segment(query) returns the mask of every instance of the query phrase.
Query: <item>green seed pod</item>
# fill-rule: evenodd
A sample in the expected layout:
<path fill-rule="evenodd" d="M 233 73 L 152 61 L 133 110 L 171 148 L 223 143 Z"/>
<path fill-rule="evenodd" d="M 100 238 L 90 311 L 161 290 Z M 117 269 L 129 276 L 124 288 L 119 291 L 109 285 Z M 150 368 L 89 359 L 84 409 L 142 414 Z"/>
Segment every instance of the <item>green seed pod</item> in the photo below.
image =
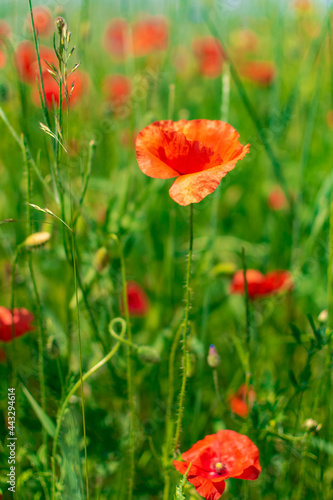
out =
<path fill-rule="evenodd" d="M 161 360 L 160 356 L 158 352 L 152 348 L 148 346 L 142 346 L 137 348 L 137 354 L 140 360 L 146 362 L 156 364 L 160 362 Z"/>
<path fill-rule="evenodd" d="M 102 273 L 107 267 L 109 263 L 110 257 L 108 250 L 104 247 L 100 247 L 97 251 L 94 257 L 93 264 L 96 270 L 100 273 Z"/>
<path fill-rule="evenodd" d="M 59 346 L 57 341 L 55 337 L 54 336 L 50 336 L 47 343 L 47 346 L 46 346 L 48 354 L 51 359 L 55 359 L 58 358 L 59 354 Z"/>

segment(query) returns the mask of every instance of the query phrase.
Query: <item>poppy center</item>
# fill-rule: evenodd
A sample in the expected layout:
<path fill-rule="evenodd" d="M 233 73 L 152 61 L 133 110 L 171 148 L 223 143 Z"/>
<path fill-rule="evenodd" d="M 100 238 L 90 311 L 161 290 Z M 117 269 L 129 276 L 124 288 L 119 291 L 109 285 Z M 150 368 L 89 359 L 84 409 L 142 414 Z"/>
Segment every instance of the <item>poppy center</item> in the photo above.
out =
<path fill-rule="evenodd" d="M 215 462 L 215 470 L 217 474 L 222 475 L 226 473 L 226 466 L 225 464 L 221 462 L 217 462 L 216 464 Z"/>

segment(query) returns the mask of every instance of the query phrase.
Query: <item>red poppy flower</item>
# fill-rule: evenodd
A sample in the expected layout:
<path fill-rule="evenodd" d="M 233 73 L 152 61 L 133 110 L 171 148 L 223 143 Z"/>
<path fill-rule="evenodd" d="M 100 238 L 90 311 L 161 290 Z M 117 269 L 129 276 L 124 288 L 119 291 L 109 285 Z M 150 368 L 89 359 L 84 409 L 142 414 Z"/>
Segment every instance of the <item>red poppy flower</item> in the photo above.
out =
<path fill-rule="evenodd" d="M 12 322 L 14 326 L 14 334 L 16 338 L 21 336 L 30 331 L 34 331 L 34 327 L 30 324 L 34 321 L 34 316 L 26 309 L 22 308 L 18 308 L 14 309 L 12 314 L 11 310 L 4 307 L 0 306 L 0 341 L 6 342 L 10 342 L 12 339 Z"/>
<path fill-rule="evenodd" d="M 249 149 L 249 145 L 243 146 L 238 141 L 239 135 L 233 127 L 224 122 L 200 119 L 191 121 L 181 120 L 175 122 L 168 120 L 155 122 L 143 129 L 138 135 L 136 142 L 136 151 L 138 164 L 143 173 L 151 177 L 164 179 L 177 177 L 169 191 L 171 198 L 179 204 L 184 206 L 193 203 L 197 203 L 215 190 L 224 176 L 233 169 L 236 163 L 246 155 Z"/>
<path fill-rule="evenodd" d="M 116 107 L 123 104 L 127 102 L 131 94 L 131 83 L 130 79 L 123 75 L 117 74 L 108 76 L 104 79 L 102 84 L 105 95 L 106 94 L 108 101 L 112 103 Z"/>
<path fill-rule="evenodd" d="M 247 395 L 247 391 L 246 384 L 242 384 L 239 388 L 235 394 L 231 395 L 228 399 L 230 406 L 232 412 L 243 418 L 247 417 L 249 413 L 249 409 L 251 409 L 256 398 L 255 392 L 251 386 L 249 387 L 248 392 L 248 398 Z"/>
<path fill-rule="evenodd" d="M 128 24 L 124 19 L 117 18 L 112 20 L 108 25 L 105 32 L 104 39 L 104 44 L 107 51 L 116 59 L 121 60 L 125 59 L 128 54 L 130 50 L 130 32 Z"/>
<path fill-rule="evenodd" d="M 148 312 L 149 308 L 149 302 L 146 294 L 142 287 L 137 283 L 130 280 L 127 284 L 127 297 L 129 313 L 132 316 L 140 316 L 138 317 L 144 316 Z M 122 311 L 123 309 L 123 302 L 122 304 Z"/>
<path fill-rule="evenodd" d="M 230 430 L 220 430 L 215 434 L 206 436 L 203 440 L 199 441 L 186 452 L 182 454 L 183 461 L 174 460 L 173 464 L 180 473 L 185 474 L 189 468 L 187 476 L 188 481 L 193 484 L 198 493 L 207 500 L 218 500 L 224 491 L 225 487 L 225 480 L 231 478 L 251 480 L 256 480 L 261 471 L 261 467 L 259 463 L 259 451 L 252 441 L 246 436 Z"/>
<path fill-rule="evenodd" d="M 132 32 L 133 50 L 134 55 L 138 57 L 147 55 L 152 52 L 161 51 L 166 50 L 168 45 L 168 24 L 166 19 L 161 16 L 150 16 L 142 19 L 133 24 Z"/>
<path fill-rule="evenodd" d="M 268 198 L 268 204 L 271 210 L 277 211 L 281 210 L 287 206 L 287 201 L 285 196 L 282 190 L 278 188 L 276 188 L 271 191 Z"/>
<path fill-rule="evenodd" d="M 16 65 L 20 79 L 26 83 L 34 83 L 39 76 L 39 67 L 34 44 L 29 41 L 23 41 L 18 46 L 15 53 L 15 57 Z M 39 50 L 41 67 L 43 75 L 48 75 L 48 67 L 45 60 L 54 64 L 57 65 L 57 59 L 54 51 L 44 46 L 40 46 Z"/>
<path fill-rule="evenodd" d="M 290 273 L 287 271 L 273 271 L 264 275 L 260 272 L 249 268 L 246 272 L 248 291 L 249 298 L 254 299 L 264 297 L 284 291 L 291 290 L 293 287 L 293 282 Z M 230 287 L 230 294 L 244 294 L 244 274 L 241 269 L 234 274 Z"/>
<path fill-rule="evenodd" d="M 245 64 L 242 69 L 242 74 L 247 78 L 253 82 L 263 86 L 268 86 L 272 83 L 275 78 L 276 72 L 274 64 L 270 62 L 258 61 L 252 61 Z"/>
<path fill-rule="evenodd" d="M 36 30 L 40 36 L 47 36 L 53 31 L 54 25 L 51 13 L 47 7 L 43 6 L 38 6 L 33 9 L 33 15 L 34 25 Z M 30 31 L 32 32 L 31 18 L 29 13 L 27 18 L 27 22 L 29 26 Z"/>
<path fill-rule="evenodd" d="M 222 46 L 219 40 L 213 37 L 208 36 L 194 40 L 193 45 L 193 50 L 199 64 L 199 70 L 202 75 L 212 78 L 218 77 L 222 73 L 223 62 L 225 58 L 225 54 L 223 50 Z"/>
<path fill-rule="evenodd" d="M 74 84 L 74 89 L 70 97 L 70 106 L 74 105 L 83 95 L 88 85 L 88 79 L 87 75 L 83 72 L 77 70 L 69 76 L 67 80 L 68 91 L 70 95 L 73 82 Z M 59 88 L 58 84 L 50 74 L 46 73 L 43 77 L 43 81 L 45 93 L 47 107 L 51 109 L 54 101 L 55 105 L 59 107 Z M 39 92 L 37 86 L 33 90 L 32 94 L 32 98 L 33 102 L 36 106 L 40 106 L 40 99 Z M 65 94 L 64 89 L 62 94 L 63 98 L 63 106 L 66 107 Z"/>

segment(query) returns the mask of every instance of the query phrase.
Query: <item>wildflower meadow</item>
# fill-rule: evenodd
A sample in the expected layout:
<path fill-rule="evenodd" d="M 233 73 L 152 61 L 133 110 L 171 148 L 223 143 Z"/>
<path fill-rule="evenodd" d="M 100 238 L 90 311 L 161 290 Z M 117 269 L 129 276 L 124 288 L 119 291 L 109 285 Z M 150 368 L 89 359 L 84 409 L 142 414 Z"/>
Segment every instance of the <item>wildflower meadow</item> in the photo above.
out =
<path fill-rule="evenodd" d="M 0 0 L 0 499 L 37 500 L 333 500 L 333 6 L 332 0 L 109 0 L 46 0 Z"/>

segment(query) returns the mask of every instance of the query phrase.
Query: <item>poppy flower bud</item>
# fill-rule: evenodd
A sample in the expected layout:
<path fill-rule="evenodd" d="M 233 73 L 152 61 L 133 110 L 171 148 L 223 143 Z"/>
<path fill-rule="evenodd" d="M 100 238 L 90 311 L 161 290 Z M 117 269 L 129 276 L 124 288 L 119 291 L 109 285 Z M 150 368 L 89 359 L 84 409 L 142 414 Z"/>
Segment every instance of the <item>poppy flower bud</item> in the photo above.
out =
<path fill-rule="evenodd" d="M 94 257 L 93 264 L 96 270 L 100 273 L 102 273 L 107 267 L 109 263 L 110 257 L 109 253 L 105 247 L 100 247 L 97 251 Z"/>
<path fill-rule="evenodd" d="M 318 321 L 321 323 L 326 323 L 328 318 L 328 312 L 327 310 L 323 310 L 323 312 L 322 310 L 318 316 Z"/>
<path fill-rule="evenodd" d="M 62 17 L 58 17 L 56 20 L 56 27 L 58 30 L 60 36 L 64 35 L 67 29 L 67 24 L 63 18 Z"/>
<path fill-rule="evenodd" d="M 47 232 L 38 232 L 32 234 L 27 237 L 23 243 L 23 244 L 26 248 L 31 249 L 43 246 L 44 245 L 50 240 L 51 234 Z"/>
<path fill-rule="evenodd" d="M 209 366 L 212 368 L 216 368 L 220 363 L 220 357 L 217 351 L 215 346 L 212 343 L 209 348 L 209 353 L 207 357 L 207 361 Z"/>
<path fill-rule="evenodd" d="M 47 350 L 48 354 L 51 359 L 54 359 L 58 358 L 59 354 L 59 346 L 57 341 L 55 337 L 51 336 L 50 336 L 47 343 Z"/>
<path fill-rule="evenodd" d="M 137 350 L 137 354 L 140 360 L 144 362 L 155 364 L 159 363 L 161 359 L 159 353 L 154 349 L 148 346 L 139 346 Z"/>

